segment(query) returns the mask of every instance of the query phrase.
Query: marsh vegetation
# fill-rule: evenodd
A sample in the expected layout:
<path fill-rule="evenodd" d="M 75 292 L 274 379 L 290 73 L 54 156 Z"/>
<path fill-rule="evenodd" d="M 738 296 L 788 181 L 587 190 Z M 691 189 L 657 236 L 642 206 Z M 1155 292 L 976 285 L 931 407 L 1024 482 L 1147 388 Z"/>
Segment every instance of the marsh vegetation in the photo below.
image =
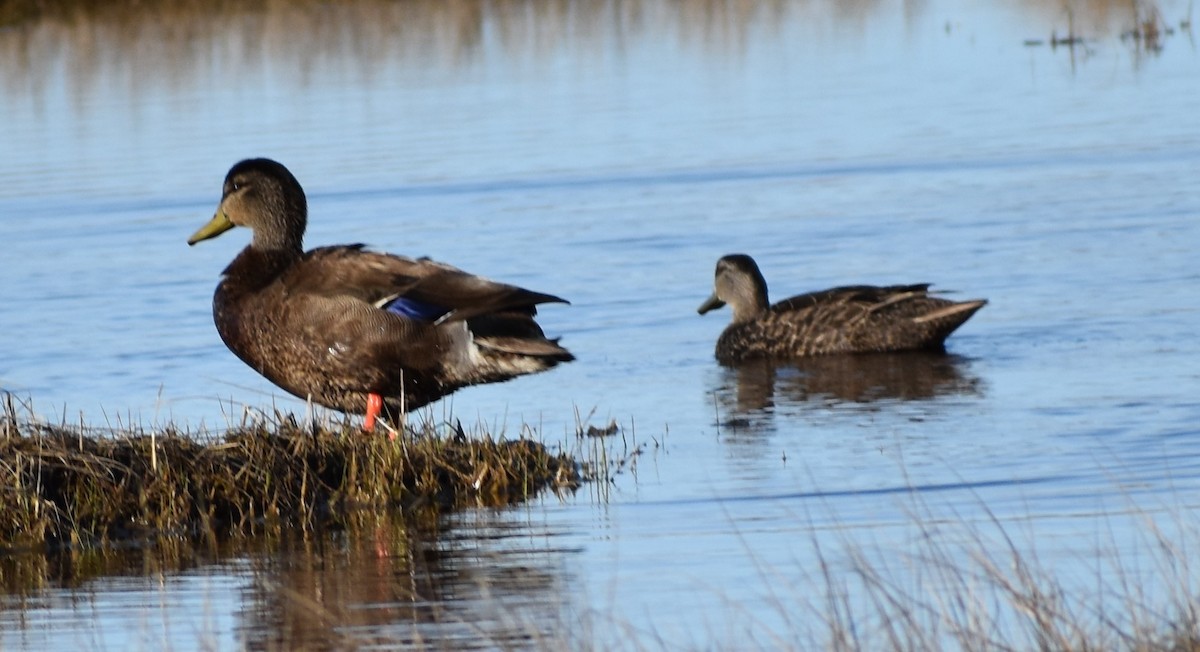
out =
<path fill-rule="evenodd" d="M 0 546 L 92 546 L 130 539 L 178 538 L 189 539 L 261 534 L 289 526 L 309 529 L 340 523 L 357 509 L 417 509 L 504 505 L 528 499 L 544 489 L 572 491 L 581 483 L 580 468 L 573 459 L 525 436 L 509 440 L 479 430 L 467 434 L 459 424 L 416 423 L 392 437 L 365 433 L 349 421 L 302 424 L 292 415 L 251 418 L 221 434 L 181 431 L 174 428 L 107 430 L 82 424 L 50 423 L 34 419 L 30 408 L 5 394 L 0 434 Z"/>

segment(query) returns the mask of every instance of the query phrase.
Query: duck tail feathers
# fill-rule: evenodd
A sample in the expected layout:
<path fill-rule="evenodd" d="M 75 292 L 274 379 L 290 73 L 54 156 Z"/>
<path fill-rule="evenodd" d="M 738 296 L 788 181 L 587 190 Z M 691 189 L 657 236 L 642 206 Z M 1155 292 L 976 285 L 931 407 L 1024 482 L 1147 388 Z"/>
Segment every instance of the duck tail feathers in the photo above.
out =
<path fill-rule="evenodd" d="M 576 358 L 566 349 L 558 344 L 558 339 L 539 339 L 504 337 L 482 337 L 475 340 L 476 345 L 485 351 L 509 355 L 536 358 L 543 360 L 549 366 L 562 362 L 570 362 Z"/>
<path fill-rule="evenodd" d="M 987 304 L 987 300 L 980 299 L 953 303 L 931 311 L 912 319 L 916 323 L 939 322 L 947 322 L 954 325 L 948 330 L 953 330 L 969 319 L 974 313 Z"/>

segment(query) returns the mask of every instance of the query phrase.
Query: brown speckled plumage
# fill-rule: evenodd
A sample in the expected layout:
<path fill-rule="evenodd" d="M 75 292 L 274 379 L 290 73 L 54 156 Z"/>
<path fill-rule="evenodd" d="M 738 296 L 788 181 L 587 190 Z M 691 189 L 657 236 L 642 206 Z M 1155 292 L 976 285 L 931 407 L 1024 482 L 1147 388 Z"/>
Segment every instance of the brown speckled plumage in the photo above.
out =
<path fill-rule="evenodd" d="M 253 229 L 253 241 L 226 267 L 213 299 L 213 318 L 223 342 L 244 362 L 290 394 L 342 412 L 363 414 L 369 392 L 382 395 L 387 413 L 394 415 L 423 406 L 467 385 L 503 381 L 522 374 L 542 371 L 574 357 L 542 332 L 534 319 L 537 304 L 565 300 L 478 277 L 441 263 L 369 251 L 361 245 L 327 246 L 303 252 L 302 239 L 308 218 L 303 188 L 283 165 L 267 159 L 252 159 L 235 164 L 225 179 L 223 197 L 212 222 L 193 235 L 188 244 L 216 236 L 236 225 Z M 441 316 L 425 319 L 402 316 L 382 307 L 399 297 L 439 308 Z"/>
<path fill-rule="evenodd" d="M 956 302 L 929 295 L 928 284 L 885 286 L 846 286 L 800 295 L 769 305 L 766 282 L 753 259 L 743 253 L 721 257 L 717 264 L 713 295 L 698 309 L 701 314 L 729 304 L 733 311 L 733 320 L 717 340 L 716 357 L 725 364 L 756 358 L 788 359 L 827 354 L 921 350 L 941 350 L 947 337 L 985 304 L 986 300 Z"/>

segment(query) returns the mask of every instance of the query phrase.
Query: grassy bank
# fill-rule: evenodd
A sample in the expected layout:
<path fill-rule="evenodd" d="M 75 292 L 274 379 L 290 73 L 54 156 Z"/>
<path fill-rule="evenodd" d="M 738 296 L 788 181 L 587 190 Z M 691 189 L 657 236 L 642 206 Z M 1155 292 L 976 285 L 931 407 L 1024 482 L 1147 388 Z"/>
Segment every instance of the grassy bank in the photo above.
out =
<path fill-rule="evenodd" d="M 357 508 L 450 508 L 469 505 L 499 506 L 527 499 L 544 489 L 573 490 L 581 481 L 578 465 L 567 455 L 550 452 L 543 444 L 526 439 L 502 440 L 483 432 L 463 433 L 459 427 L 428 422 L 408 427 L 393 440 L 379 433 L 368 435 L 348 421 L 304 426 L 288 415 L 246 423 L 222 433 L 186 432 L 169 427 L 151 432 L 135 429 L 116 431 L 38 421 L 30 411 L 7 394 L 0 423 L 0 547 L 93 546 L 124 540 L 169 537 L 196 539 L 259 534 L 281 525 L 313 527 L 335 523 Z"/>

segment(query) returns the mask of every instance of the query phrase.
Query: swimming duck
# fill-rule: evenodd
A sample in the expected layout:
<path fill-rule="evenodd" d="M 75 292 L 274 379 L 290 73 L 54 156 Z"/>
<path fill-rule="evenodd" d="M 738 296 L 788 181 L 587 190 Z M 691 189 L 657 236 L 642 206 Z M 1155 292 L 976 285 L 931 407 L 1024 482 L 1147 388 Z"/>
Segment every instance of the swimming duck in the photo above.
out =
<path fill-rule="evenodd" d="M 225 176 L 222 198 L 213 218 L 188 239 L 189 245 L 213 238 L 238 225 L 252 229 L 252 242 L 226 267 L 213 299 L 213 318 L 219 334 L 228 348 L 248 365 L 290 394 L 345 413 L 365 414 L 364 429 L 370 431 L 381 412 L 393 417 L 428 404 L 464 386 L 504 381 L 520 375 L 543 371 L 575 358 L 554 339 L 548 339 L 534 319 L 537 304 L 566 301 L 558 297 L 488 280 L 427 258 L 415 259 L 368 250 L 361 244 L 326 246 L 304 252 L 302 242 L 307 223 L 306 195 L 296 178 L 279 162 L 262 158 L 240 161 Z"/>
<path fill-rule="evenodd" d="M 944 340 L 988 301 L 982 300 L 956 302 L 929 295 L 929 284 L 885 286 L 846 286 L 800 295 L 769 305 L 766 281 L 754 260 L 748 255 L 735 254 L 722 257 L 716 264 L 714 294 L 697 309 L 700 315 L 729 304 L 733 312 L 732 322 L 718 338 L 715 357 L 722 363 L 731 364 L 754 358 L 791 359 L 825 354 L 944 349 Z"/>

